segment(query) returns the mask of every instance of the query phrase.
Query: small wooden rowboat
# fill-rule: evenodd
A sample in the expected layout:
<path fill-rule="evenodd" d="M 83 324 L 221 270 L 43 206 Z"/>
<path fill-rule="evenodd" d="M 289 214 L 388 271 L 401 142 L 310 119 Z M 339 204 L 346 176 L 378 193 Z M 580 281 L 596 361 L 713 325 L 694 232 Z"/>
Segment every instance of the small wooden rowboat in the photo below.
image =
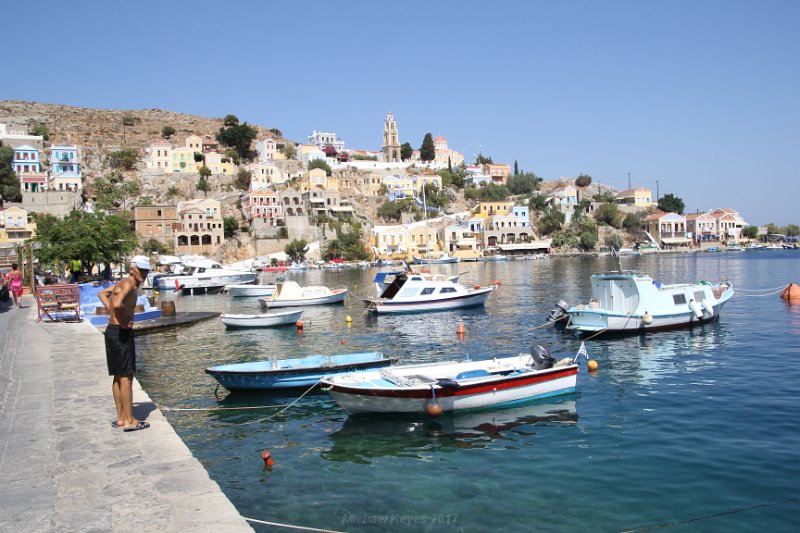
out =
<path fill-rule="evenodd" d="M 292 311 L 275 312 L 263 314 L 221 314 L 220 319 L 227 328 L 243 328 L 266 327 L 271 327 L 291 324 L 295 324 L 302 316 L 304 310 L 290 310 Z"/>
<path fill-rule="evenodd" d="M 213 377 L 228 390 L 267 390 L 293 388 L 307 388 L 316 384 L 325 376 L 343 373 L 356 373 L 360 370 L 391 366 L 393 360 L 385 357 L 379 351 L 338 355 L 314 355 L 306 357 L 280 360 L 274 359 L 247 363 L 219 365 L 208 368 L 204 371 Z"/>

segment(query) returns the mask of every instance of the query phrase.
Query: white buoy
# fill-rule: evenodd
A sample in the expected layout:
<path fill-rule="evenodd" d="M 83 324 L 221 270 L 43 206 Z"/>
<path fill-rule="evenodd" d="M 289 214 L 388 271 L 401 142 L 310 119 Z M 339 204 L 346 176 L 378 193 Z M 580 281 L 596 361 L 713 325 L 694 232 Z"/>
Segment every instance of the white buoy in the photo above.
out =
<path fill-rule="evenodd" d="M 703 309 L 708 312 L 708 314 L 712 316 L 714 315 L 714 311 L 713 306 L 708 300 L 703 300 L 702 305 Z"/>
<path fill-rule="evenodd" d="M 642 317 L 642 321 L 645 325 L 649 325 L 653 323 L 653 318 L 651 314 L 650 313 L 646 311 Z"/>
<path fill-rule="evenodd" d="M 694 300 L 690 300 L 689 305 L 689 306 L 691 310 L 698 319 L 702 318 L 703 316 L 703 312 L 699 304 Z"/>

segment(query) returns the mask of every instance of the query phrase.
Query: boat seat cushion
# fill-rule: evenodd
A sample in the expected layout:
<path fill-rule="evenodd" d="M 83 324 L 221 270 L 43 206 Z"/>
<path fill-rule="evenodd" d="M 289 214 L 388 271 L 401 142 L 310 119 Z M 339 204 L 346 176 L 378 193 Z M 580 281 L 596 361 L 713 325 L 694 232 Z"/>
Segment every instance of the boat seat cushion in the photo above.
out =
<path fill-rule="evenodd" d="M 473 370 L 465 371 L 458 374 L 455 378 L 457 380 L 462 379 L 466 379 L 482 377 L 489 375 L 488 371 L 484 369 L 475 369 Z"/>

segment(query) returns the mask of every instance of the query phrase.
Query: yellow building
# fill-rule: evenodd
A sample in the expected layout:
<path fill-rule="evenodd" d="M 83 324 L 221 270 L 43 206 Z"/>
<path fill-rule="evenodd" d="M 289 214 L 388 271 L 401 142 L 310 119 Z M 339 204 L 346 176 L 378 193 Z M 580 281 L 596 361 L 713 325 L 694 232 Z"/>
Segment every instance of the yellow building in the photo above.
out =
<path fill-rule="evenodd" d="M 409 225 L 379 226 L 373 227 L 374 243 L 374 251 L 379 257 L 388 258 L 397 258 L 410 259 L 414 256 L 424 255 L 426 251 L 426 236 L 425 225 L 419 224 Z M 429 226 L 427 230 L 427 242 L 429 250 L 433 251 L 438 250 L 436 229 Z"/>
<path fill-rule="evenodd" d="M 338 191 L 338 180 L 328 176 L 325 170 L 319 168 L 315 168 L 301 175 L 298 185 L 300 193 L 304 193 L 312 189 L 317 189 Z"/>
<path fill-rule="evenodd" d="M 36 235 L 36 225 L 28 211 L 20 207 L 13 206 L 5 209 L 0 209 L 0 243 L 19 244 Z"/>
<path fill-rule="evenodd" d="M 508 201 L 481 201 L 478 206 L 478 211 L 474 216 L 481 218 L 485 218 L 489 216 L 500 215 L 511 215 L 512 202 Z"/>
<path fill-rule="evenodd" d="M 234 175 L 238 168 L 230 162 L 230 159 L 217 152 L 212 151 L 205 154 L 205 158 L 204 165 L 215 175 Z"/>
<path fill-rule="evenodd" d="M 202 165 L 201 163 L 195 161 L 194 156 L 195 152 L 199 153 L 199 150 L 196 151 L 188 148 L 176 148 L 172 150 L 172 172 L 183 173 L 196 173 Z"/>
<path fill-rule="evenodd" d="M 202 153 L 203 137 L 195 135 L 193 135 L 186 138 L 185 143 L 185 148 L 193 151 L 198 153 Z"/>
<path fill-rule="evenodd" d="M 653 206 L 654 204 L 652 200 L 652 191 L 648 188 L 640 187 L 634 189 L 626 190 L 619 193 L 616 196 L 617 203 L 635 206 L 636 207 L 647 208 Z"/>

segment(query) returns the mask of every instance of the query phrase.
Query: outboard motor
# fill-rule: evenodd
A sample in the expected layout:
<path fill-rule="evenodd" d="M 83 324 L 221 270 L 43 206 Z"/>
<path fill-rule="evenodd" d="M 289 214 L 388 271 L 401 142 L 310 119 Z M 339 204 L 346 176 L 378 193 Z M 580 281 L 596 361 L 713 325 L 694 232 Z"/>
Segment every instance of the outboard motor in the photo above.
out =
<path fill-rule="evenodd" d="M 556 307 L 551 310 L 549 314 L 547 319 L 548 323 L 553 324 L 563 323 L 567 316 L 566 312 L 569 307 L 567 303 L 562 300 L 560 300 L 556 303 Z"/>
<path fill-rule="evenodd" d="M 530 350 L 534 363 L 534 369 L 539 370 L 551 368 L 555 362 L 555 358 L 550 354 L 549 350 L 539 345 L 533 345 Z"/>

